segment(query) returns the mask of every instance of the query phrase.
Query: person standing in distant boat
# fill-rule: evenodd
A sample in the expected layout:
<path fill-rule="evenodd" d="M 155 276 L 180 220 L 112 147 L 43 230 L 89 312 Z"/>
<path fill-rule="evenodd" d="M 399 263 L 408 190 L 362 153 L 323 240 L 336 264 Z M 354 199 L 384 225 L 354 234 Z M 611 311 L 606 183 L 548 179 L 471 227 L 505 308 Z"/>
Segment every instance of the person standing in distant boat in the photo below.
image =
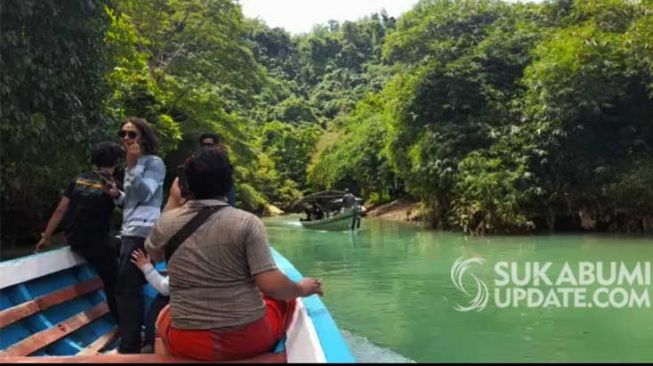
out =
<path fill-rule="evenodd" d="M 361 209 L 357 202 L 357 198 L 350 192 L 348 188 L 346 188 L 342 200 L 342 208 L 340 212 L 343 214 L 347 213 L 353 213 L 354 217 L 354 221 L 352 223 L 351 229 L 360 228 L 360 217 Z"/>
<path fill-rule="evenodd" d="M 162 189 L 165 172 L 165 166 L 161 158 L 155 155 L 159 148 L 159 141 L 153 128 L 142 118 L 130 117 L 121 124 L 119 135 L 126 151 L 127 167 L 125 172 L 124 193 L 113 186 L 110 193 L 118 205 L 123 207 L 123 222 L 121 230 L 121 243 L 116 294 L 119 316 L 118 330 L 121 338 L 118 353 L 140 353 L 142 342 L 141 336 L 144 302 L 142 287 L 146 282 L 144 275 L 131 261 L 132 251 L 139 249 L 144 250 L 144 242 L 156 221 L 159 219 L 163 197 Z"/>
<path fill-rule="evenodd" d="M 119 160 L 125 155 L 121 145 L 111 142 L 101 142 L 94 146 L 91 153 L 91 162 L 97 169 L 90 172 L 82 173 L 70 182 L 39 241 L 36 245 L 37 253 L 50 243 L 50 238 L 63 219 L 66 239 L 72 251 L 84 258 L 97 272 L 103 283 L 108 305 L 113 316 L 118 320 L 118 313 L 114 291 L 116 280 L 117 265 L 115 248 L 111 247 L 110 236 L 110 224 L 112 213 L 115 207 L 114 202 L 107 191 L 117 184 L 114 178 L 115 168 Z"/>
<path fill-rule="evenodd" d="M 184 178 L 179 175 L 183 174 L 183 168 L 174 180 L 171 186 L 168 199 L 164 208 L 163 212 L 180 207 L 189 199 L 185 196 L 189 194 L 185 188 L 185 183 L 180 182 L 180 177 L 183 182 Z M 215 148 L 226 155 L 228 155 L 226 145 L 220 141 L 220 137 L 214 133 L 203 133 L 199 139 L 200 145 L 200 153 L 206 150 Z M 226 199 L 230 206 L 235 207 L 235 189 L 233 185 L 227 194 Z"/>
<path fill-rule="evenodd" d="M 342 200 L 343 205 L 342 208 L 343 208 L 341 212 L 346 212 L 344 211 L 349 210 L 353 209 L 356 203 L 356 198 L 346 187 Z"/>

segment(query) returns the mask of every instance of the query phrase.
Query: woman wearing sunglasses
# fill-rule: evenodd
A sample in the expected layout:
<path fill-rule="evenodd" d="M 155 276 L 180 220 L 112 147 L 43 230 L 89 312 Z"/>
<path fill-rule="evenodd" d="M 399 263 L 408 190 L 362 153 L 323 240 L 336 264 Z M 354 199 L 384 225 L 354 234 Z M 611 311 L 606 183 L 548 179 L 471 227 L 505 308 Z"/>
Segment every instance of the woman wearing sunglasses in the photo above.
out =
<path fill-rule="evenodd" d="M 109 192 L 123 211 L 123 222 L 121 230 L 121 245 L 116 294 L 119 315 L 118 326 L 121 339 L 118 353 L 140 353 L 141 345 L 141 327 L 143 323 L 143 311 L 144 303 L 142 288 L 146 281 L 142 272 L 131 261 L 131 255 L 134 250 L 144 250 L 144 242 L 159 217 L 163 196 L 162 189 L 165 172 L 165 166 L 161 158 L 157 156 L 159 141 L 153 128 L 143 119 L 131 117 L 122 122 L 119 135 L 126 153 L 127 167 L 124 180 L 124 192 L 119 191 L 114 185 Z"/>

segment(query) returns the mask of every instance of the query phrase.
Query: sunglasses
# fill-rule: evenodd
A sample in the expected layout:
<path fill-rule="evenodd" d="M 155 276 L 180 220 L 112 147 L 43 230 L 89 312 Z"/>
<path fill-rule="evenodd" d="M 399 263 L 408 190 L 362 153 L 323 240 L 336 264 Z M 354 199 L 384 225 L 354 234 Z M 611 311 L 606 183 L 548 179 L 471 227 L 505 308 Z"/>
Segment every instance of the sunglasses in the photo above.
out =
<path fill-rule="evenodd" d="M 135 139 L 138 135 L 137 132 L 133 131 L 120 130 L 118 133 L 118 136 L 122 139 L 124 139 L 126 135 L 127 136 L 131 139 Z"/>

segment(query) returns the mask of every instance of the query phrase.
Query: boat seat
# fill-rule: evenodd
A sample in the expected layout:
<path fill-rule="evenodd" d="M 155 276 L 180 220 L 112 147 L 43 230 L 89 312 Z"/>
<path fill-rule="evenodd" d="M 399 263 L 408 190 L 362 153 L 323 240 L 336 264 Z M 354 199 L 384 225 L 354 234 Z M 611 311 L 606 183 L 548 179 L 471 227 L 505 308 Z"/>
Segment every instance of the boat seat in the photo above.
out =
<path fill-rule="evenodd" d="M 51 327 L 33 334 L 0 352 L 0 364 L 15 363 L 163 363 L 203 363 L 200 361 L 173 357 L 167 351 L 160 337 L 156 337 L 155 354 L 101 354 L 100 352 L 116 338 L 118 332 L 115 327 L 73 356 L 30 356 L 30 355 L 103 316 L 109 312 L 106 302 L 101 302 L 91 308 L 74 315 Z M 103 288 L 102 283 L 98 276 L 89 280 L 66 287 L 0 311 L 0 329 L 54 306 Z M 286 363 L 286 352 L 270 352 L 248 359 L 232 361 L 228 363 Z"/>
<path fill-rule="evenodd" d="M 12 345 L 0 352 L 0 358 L 28 356 L 44 348 L 109 313 L 107 302 L 103 301 L 60 322 L 49 328 L 39 331 Z M 99 277 L 95 277 L 86 281 L 74 284 L 0 311 L 0 329 L 4 328 L 23 319 L 36 314 L 56 305 L 69 301 L 103 288 L 103 284 Z M 79 355 L 91 355 L 96 354 L 113 341 L 117 335 L 117 330 L 115 326 L 112 329 L 100 336 L 88 346 L 80 351 Z"/>

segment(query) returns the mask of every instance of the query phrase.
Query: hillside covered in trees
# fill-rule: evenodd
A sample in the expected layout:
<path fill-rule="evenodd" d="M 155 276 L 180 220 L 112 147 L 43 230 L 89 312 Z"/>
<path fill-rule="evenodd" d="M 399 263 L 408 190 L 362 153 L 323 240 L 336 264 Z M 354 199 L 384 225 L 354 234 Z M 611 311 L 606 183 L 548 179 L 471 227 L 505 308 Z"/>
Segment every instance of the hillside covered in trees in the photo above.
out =
<path fill-rule="evenodd" d="M 372 205 L 407 196 L 421 203 L 423 218 L 434 227 L 479 234 L 531 232 L 541 230 L 581 229 L 602 231 L 653 232 L 653 0 L 562 0 L 533 3 L 512 3 L 489 0 L 423 0 L 397 20 L 382 12 L 356 21 L 318 25 L 309 34 L 295 35 L 243 16 L 239 4 L 228 0 L 83 1 L 75 2 L 6 0 L 1 3 L 0 60 L 1 205 L 3 243 L 37 236 L 69 178 L 88 167 L 88 152 L 92 143 L 116 137 L 120 120 L 128 116 L 142 116 L 152 123 L 162 137 L 169 185 L 181 160 L 195 149 L 200 133 L 213 130 L 225 138 L 236 170 L 238 206 L 263 215 L 271 205 L 285 209 L 302 194 L 318 189 L 349 187 Z"/>

